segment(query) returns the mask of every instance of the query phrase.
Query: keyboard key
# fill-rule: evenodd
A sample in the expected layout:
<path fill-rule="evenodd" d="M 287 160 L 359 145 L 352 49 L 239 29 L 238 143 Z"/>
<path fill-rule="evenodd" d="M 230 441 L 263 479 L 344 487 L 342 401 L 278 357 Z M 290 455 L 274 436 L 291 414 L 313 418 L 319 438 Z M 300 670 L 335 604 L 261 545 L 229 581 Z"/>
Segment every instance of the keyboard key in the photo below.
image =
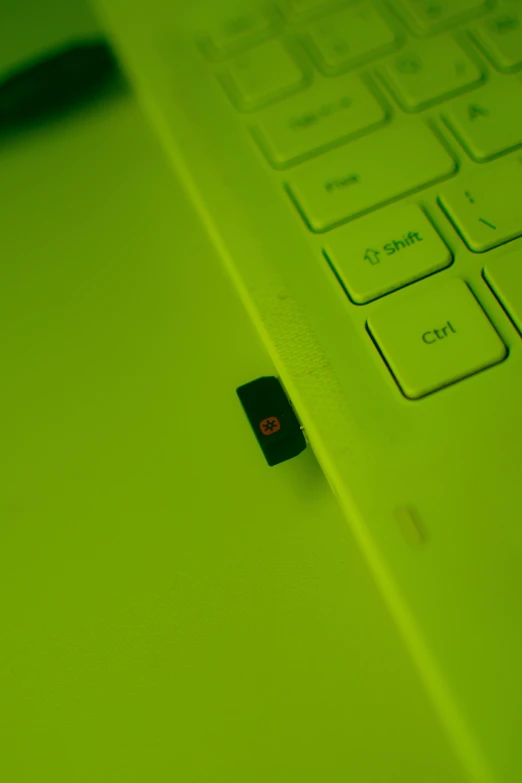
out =
<path fill-rule="evenodd" d="M 397 100 L 406 111 L 417 111 L 429 105 L 445 99 L 451 95 L 476 87 L 482 80 L 483 76 L 479 67 L 453 38 L 448 36 L 445 40 L 440 38 L 409 43 L 403 51 L 387 61 L 380 70 L 382 77 Z"/>
<path fill-rule="evenodd" d="M 206 33 L 201 36 L 201 44 L 205 53 L 212 58 L 216 58 L 247 44 L 268 33 L 274 25 L 274 16 L 265 10 L 257 9 L 252 7 L 246 8 L 242 5 L 232 6 L 229 12 L 210 20 L 206 26 Z"/>
<path fill-rule="evenodd" d="M 461 174 L 457 181 L 446 184 L 439 195 L 439 203 L 468 247 L 474 252 L 483 252 L 522 235 L 522 157 L 513 159 L 504 159 L 488 166 L 473 175 Z"/>
<path fill-rule="evenodd" d="M 401 298 L 389 300 L 372 314 L 368 322 L 369 329 L 404 394 L 411 399 L 417 399 L 462 379 L 503 360 L 507 354 L 506 347 L 468 287 L 463 281 L 455 279 L 442 283 L 420 295 L 413 288 Z"/>
<path fill-rule="evenodd" d="M 236 57 L 230 64 L 223 76 L 225 86 L 236 106 L 243 111 L 249 111 L 285 96 L 305 86 L 307 81 L 306 75 L 281 42 L 272 40 L 259 45 L 245 53 Z"/>
<path fill-rule="evenodd" d="M 518 249 L 504 256 L 498 257 L 487 264 L 484 270 L 484 276 L 496 295 L 522 335 L 522 250 Z"/>
<path fill-rule="evenodd" d="M 483 13 L 490 5 L 489 0 L 398 0 L 397 7 L 402 10 L 405 17 L 413 31 L 421 35 L 435 33 L 453 24 L 457 24 L 477 14 Z"/>
<path fill-rule="evenodd" d="M 354 67 L 365 60 L 379 56 L 397 45 L 397 36 L 376 9 L 366 0 L 350 6 L 315 23 L 307 28 L 307 34 L 310 50 L 320 69 L 327 74 L 335 73 L 340 69 Z"/>
<path fill-rule="evenodd" d="M 386 112 L 374 95 L 359 76 L 349 74 L 335 79 L 326 80 L 316 83 L 305 91 L 286 99 L 284 103 L 265 109 L 256 115 L 255 135 L 270 161 L 277 167 L 293 162 L 328 145 L 377 127 L 386 120 Z"/>
<path fill-rule="evenodd" d="M 478 162 L 482 162 L 513 149 L 522 144 L 522 73 L 517 76 L 506 76 L 481 88 L 471 95 L 458 98 L 445 106 L 443 116 L 446 123 L 471 157 Z"/>
<path fill-rule="evenodd" d="M 301 20 L 318 14 L 326 12 L 339 5 L 345 0 L 286 0 L 285 9 L 286 13 L 291 17 Z"/>
<path fill-rule="evenodd" d="M 493 15 L 483 20 L 475 26 L 473 33 L 475 40 L 499 70 L 508 72 L 522 66 L 522 10 L 506 4 Z"/>
<path fill-rule="evenodd" d="M 336 230 L 330 234 L 324 248 L 325 255 L 351 300 L 358 304 L 364 304 L 450 265 L 452 260 L 451 254 L 422 210 L 416 204 L 386 209 Z"/>
<path fill-rule="evenodd" d="M 392 201 L 452 175 L 456 170 L 456 163 L 431 129 L 421 121 L 403 126 L 391 127 L 343 146 L 301 165 L 288 180 L 287 187 L 291 197 L 312 231 L 321 232 L 354 218 Z"/>

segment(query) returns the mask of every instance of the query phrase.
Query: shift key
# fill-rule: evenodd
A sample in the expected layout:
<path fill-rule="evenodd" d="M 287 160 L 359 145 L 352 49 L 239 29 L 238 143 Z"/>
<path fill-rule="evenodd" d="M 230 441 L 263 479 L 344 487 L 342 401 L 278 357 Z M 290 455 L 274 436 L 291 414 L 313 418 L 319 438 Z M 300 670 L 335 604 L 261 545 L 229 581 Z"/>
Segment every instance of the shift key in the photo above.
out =
<path fill-rule="evenodd" d="M 336 149 L 302 165 L 287 179 L 287 189 L 291 198 L 311 230 L 320 233 L 453 175 L 457 169 L 456 162 L 431 128 L 421 120 L 405 126 L 389 128 Z"/>

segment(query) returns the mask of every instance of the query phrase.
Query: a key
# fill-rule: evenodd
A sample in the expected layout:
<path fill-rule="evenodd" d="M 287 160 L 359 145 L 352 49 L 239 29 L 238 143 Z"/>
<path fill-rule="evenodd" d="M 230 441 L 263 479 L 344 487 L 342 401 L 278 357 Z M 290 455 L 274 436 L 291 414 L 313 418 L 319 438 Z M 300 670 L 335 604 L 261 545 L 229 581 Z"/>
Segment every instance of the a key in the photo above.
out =
<path fill-rule="evenodd" d="M 481 70 L 457 41 L 450 36 L 443 39 L 438 38 L 409 43 L 405 49 L 385 62 L 380 70 L 381 76 L 397 100 L 406 111 L 417 111 L 460 92 L 471 89 L 479 85 L 483 78 Z"/>
<path fill-rule="evenodd" d="M 330 15 L 306 28 L 310 51 L 320 69 L 328 75 L 343 69 L 354 67 L 364 61 L 381 55 L 397 46 L 398 36 L 381 15 L 370 3 L 364 0 Z"/>
<path fill-rule="evenodd" d="M 228 13 L 224 11 L 222 15 L 209 20 L 205 26 L 205 32 L 200 35 L 200 43 L 205 54 L 213 59 L 223 56 L 241 46 L 249 43 L 258 37 L 267 34 L 274 25 L 275 19 L 274 15 L 269 13 L 265 10 L 250 8 L 245 9 L 238 5 L 232 7 Z"/>
<path fill-rule="evenodd" d="M 257 113 L 254 134 L 271 163 L 277 167 L 297 162 L 305 156 L 327 146 L 377 127 L 386 121 L 386 112 L 375 95 L 359 76 L 349 74 L 338 78 L 322 81 L 274 106 Z"/>
<path fill-rule="evenodd" d="M 353 302 L 364 304 L 450 265 L 452 260 L 451 254 L 433 226 L 419 206 L 413 205 L 387 208 L 342 227 L 330 233 L 324 247 L 325 255 L 339 280 Z"/>
<path fill-rule="evenodd" d="M 483 13 L 491 4 L 490 0 L 400 0 L 397 4 L 398 9 L 403 11 L 403 15 L 414 32 L 421 35 L 432 34 L 453 24 L 459 23 L 477 14 Z"/>
<path fill-rule="evenodd" d="M 457 278 L 443 283 L 419 295 L 414 289 L 404 292 L 402 297 L 388 300 L 370 316 L 368 327 L 404 394 L 411 399 L 417 399 L 462 379 L 503 360 L 507 354 L 506 347 L 466 284 Z"/>
<path fill-rule="evenodd" d="M 289 17 L 297 20 L 301 20 L 331 10 L 342 3 L 344 0 L 287 0 L 283 7 L 285 12 Z"/>
<path fill-rule="evenodd" d="M 232 60 L 223 74 L 224 85 L 239 110 L 249 111 L 262 106 L 272 101 L 285 96 L 305 86 L 307 82 L 307 76 L 287 49 L 280 41 L 272 40 L 255 47 Z"/>
<path fill-rule="evenodd" d="M 519 9 L 513 4 L 505 4 L 497 10 L 495 14 L 477 22 L 473 29 L 473 36 L 481 48 L 500 71 L 508 72 L 516 69 L 522 65 L 522 4 L 518 3 Z"/>
<path fill-rule="evenodd" d="M 468 247 L 475 252 L 482 252 L 513 239 L 522 234 L 522 154 L 494 162 L 472 175 L 462 174 L 458 179 L 445 185 L 440 191 L 439 200 L 440 205 Z"/>
<path fill-rule="evenodd" d="M 453 100 L 444 107 L 443 114 L 445 122 L 473 159 L 482 162 L 522 145 L 522 74 L 515 76 L 507 76 L 481 88 L 469 96 L 463 96 Z"/>
<path fill-rule="evenodd" d="M 509 315 L 522 336 L 522 250 L 520 248 L 503 256 L 498 257 L 488 262 L 484 270 L 484 277 Z"/>
<path fill-rule="evenodd" d="M 288 192 L 312 231 L 321 232 L 354 218 L 401 197 L 452 175 L 456 170 L 456 163 L 433 131 L 422 121 L 398 127 L 390 127 L 326 153 L 301 165 L 287 180 Z"/>

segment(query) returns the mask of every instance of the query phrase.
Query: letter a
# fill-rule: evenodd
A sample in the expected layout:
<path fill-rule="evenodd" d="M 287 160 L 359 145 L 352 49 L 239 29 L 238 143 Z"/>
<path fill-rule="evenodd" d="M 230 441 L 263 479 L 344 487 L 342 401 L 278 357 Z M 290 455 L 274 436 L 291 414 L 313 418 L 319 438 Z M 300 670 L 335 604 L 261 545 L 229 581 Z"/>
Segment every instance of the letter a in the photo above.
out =
<path fill-rule="evenodd" d="M 477 104 L 470 104 L 468 110 L 469 120 L 472 121 L 481 116 L 488 117 L 490 113 L 489 110 Z"/>

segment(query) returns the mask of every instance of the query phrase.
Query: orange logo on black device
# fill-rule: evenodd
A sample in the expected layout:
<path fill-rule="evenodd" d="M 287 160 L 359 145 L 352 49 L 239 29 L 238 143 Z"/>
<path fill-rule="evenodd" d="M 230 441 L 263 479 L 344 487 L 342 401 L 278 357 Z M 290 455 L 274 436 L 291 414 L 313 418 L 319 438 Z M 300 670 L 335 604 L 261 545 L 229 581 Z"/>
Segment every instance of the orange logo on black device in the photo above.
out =
<path fill-rule="evenodd" d="M 281 425 L 279 421 L 276 417 L 270 417 L 260 422 L 260 428 L 264 435 L 269 435 L 273 434 L 281 429 Z"/>

